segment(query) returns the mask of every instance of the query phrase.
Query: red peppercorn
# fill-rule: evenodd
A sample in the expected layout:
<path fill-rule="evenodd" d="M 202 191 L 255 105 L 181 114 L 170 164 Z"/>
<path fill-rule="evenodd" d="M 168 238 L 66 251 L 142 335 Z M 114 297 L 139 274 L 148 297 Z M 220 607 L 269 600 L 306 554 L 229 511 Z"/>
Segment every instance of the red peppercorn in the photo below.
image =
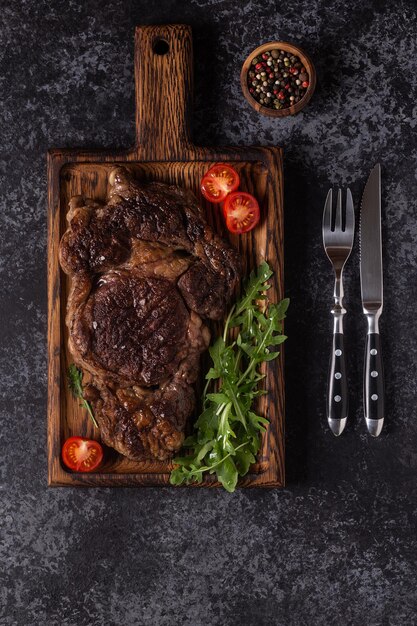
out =
<path fill-rule="evenodd" d="M 285 94 L 284 91 L 280 91 L 278 94 L 278 98 L 282 100 L 285 98 Z"/>
<path fill-rule="evenodd" d="M 303 83 L 302 81 L 302 86 L 303 88 L 307 88 L 309 86 L 309 82 L 308 81 L 304 81 Z"/>
<path fill-rule="evenodd" d="M 299 72 L 298 71 L 295 67 L 290 67 L 289 71 L 291 74 L 295 74 Z"/>
<path fill-rule="evenodd" d="M 255 66 L 256 71 L 257 70 L 260 70 L 263 66 L 263 64 L 261 63 L 257 63 Z"/>
<path fill-rule="evenodd" d="M 251 87 L 249 90 L 250 93 L 254 93 L 255 89 L 254 91 L 254 88 Z"/>
<path fill-rule="evenodd" d="M 274 78 L 274 74 L 272 71 L 269 75 L 270 80 L 271 79 Z"/>
<path fill-rule="evenodd" d="M 279 93 L 277 89 L 273 90 L 273 92 L 275 95 Z"/>
<path fill-rule="evenodd" d="M 290 88 L 290 84 L 288 83 L 287 83 L 284 88 L 287 90 Z"/>
<path fill-rule="evenodd" d="M 266 60 L 268 59 L 268 55 L 264 53 L 263 55 L 262 53 L 262 57 L 265 61 Z"/>

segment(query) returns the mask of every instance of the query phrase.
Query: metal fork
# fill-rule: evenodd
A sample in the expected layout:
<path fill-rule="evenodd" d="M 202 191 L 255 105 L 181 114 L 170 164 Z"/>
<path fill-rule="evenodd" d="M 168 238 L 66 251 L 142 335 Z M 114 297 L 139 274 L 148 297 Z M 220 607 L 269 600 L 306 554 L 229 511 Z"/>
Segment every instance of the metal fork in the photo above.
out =
<path fill-rule="evenodd" d="M 346 192 L 345 213 L 345 219 L 343 219 L 342 202 L 342 190 L 338 190 L 336 207 L 334 211 L 333 204 L 332 189 L 329 190 L 324 207 L 322 229 L 324 249 L 333 267 L 335 276 L 334 295 L 334 305 L 331 312 L 334 318 L 332 351 L 330 361 L 328 382 L 327 405 L 327 417 L 330 428 L 335 436 L 339 436 L 343 431 L 346 423 L 348 412 L 348 394 L 346 374 L 346 366 L 343 327 L 343 320 L 346 310 L 343 305 L 343 269 L 353 247 L 355 219 L 352 196 L 349 187 Z"/>

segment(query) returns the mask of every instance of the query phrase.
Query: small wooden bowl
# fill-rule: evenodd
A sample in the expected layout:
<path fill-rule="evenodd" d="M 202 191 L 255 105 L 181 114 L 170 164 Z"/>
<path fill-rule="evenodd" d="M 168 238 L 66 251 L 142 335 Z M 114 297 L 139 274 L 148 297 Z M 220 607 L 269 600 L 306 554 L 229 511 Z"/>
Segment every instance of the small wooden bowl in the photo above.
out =
<path fill-rule="evenodd" d="M 272 117 L 283 117 L 296 114 L 306 106 L 310 100 L 314 92 L 316 84 L 316 72 L 313 63 L 307 54 L 300 48 L 290 43 L 281 41 L 274 41 L 262 45 L 255 49 L 247 58 L 243 64 L 240 77 L 242 90 L 245 97 L 251 106 L 261 114 Z M 252 65 L 252 60 L 256 57 L 262 55 L 265 51 L 269 51 L 274 49 L 281 49 L 289 52 L 298 57 L 305 67 L 309 77 L 309 86 L 304 96 L 294 105 L 281 109 L 276 109 L 264 106 L 255 100 L 249 91 L 248 82 L 248 72 Z"/>

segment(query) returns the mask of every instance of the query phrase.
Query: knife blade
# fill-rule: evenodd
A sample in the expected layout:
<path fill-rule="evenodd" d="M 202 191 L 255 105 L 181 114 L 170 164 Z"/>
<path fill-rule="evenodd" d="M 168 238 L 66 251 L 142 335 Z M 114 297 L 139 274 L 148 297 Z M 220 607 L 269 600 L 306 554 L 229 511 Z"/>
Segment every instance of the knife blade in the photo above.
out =
<path fill-rule="evenodd" d="M 364 411 L 367 428 L 370 434 L 375 437 L 379 436 L 384 422 L 384 390 L 383 367 L 381 343 L 379 331 L 379 320 L 383 307 L 383 277 L 382 254 L 381 219 L 381 169 L 378 163 L 371 172 L 365 187 L 362 198 L 360 217 L 360 269 L 361 291 L 363 311 L 367 318 L 368 328 L 365 349 L 364 378 L 363 392 L 364 398 Z"/>

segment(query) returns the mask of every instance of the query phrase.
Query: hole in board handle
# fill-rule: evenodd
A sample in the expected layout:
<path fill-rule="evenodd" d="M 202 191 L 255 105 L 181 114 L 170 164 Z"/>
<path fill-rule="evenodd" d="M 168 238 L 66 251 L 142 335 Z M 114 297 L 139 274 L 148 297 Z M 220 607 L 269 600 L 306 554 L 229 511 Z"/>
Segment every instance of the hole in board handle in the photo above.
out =
<path fill-rule="evenodd" d="M 166 40 L 161 38 L 158 38 L 154 40 L 152 47 L 154 53 L 158 55 L 164 55 L 168 53 L 169 51 L 169 44 Z"/>

